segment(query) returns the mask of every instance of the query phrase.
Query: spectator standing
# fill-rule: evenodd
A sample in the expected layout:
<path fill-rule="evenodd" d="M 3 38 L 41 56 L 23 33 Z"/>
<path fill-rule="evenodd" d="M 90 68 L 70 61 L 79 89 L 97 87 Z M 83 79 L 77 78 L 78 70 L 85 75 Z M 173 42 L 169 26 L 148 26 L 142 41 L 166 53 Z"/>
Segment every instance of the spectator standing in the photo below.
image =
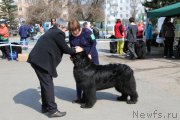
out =
<path fill-rule="evenodd" d="M 4 43 L 8 43 L 9 35 L 9 31 L 7 26 L 6 21 L 0 21 L 0 41 L 1 43 L 0 44 Z M 2 52 L 2 59 L 6 59 L 8 54 L 8 50 L 7 46 L 1 46 L 0 49 Z"/>
<path fill-rule="evenodd" d="M 35 36 L 33 38 L 34 40 L 38 40 L 45 32 L 43 27 L 42 24 L 37 24 L 39 30 Z"/>
<path fill-rule="evenodd" d="M 92 31 L 91 26 L 92 25 L 88 22 L 86 20 L 83 24 L 83 28 L 86 28 Z"/>
<path fill-rule="evenodd" d="M 136 24 L 135 25 L 135 21 L 134 17 L 130 17 L 129 20 L 130 23 L 127 30 L 127 37 L 128 45 L 128 49 L 130 53 L 130 59 L 136 59 L 137 58 L 137 54 L 135 52 L 135 45 L 137 41 L 137 37 L 136 37 L 138 30 L 138 28 Z"/>
<path fill-rule="evenodd" d="M 94 34 L 96 39 L 99 39 L 99 27 L 98 29 L 95 25 L 93 26 L 92 24 L 91 29 L 93 30 L 93 34 Z"/>
<path fill-rule="evenodd" d="M 51 27 L 53 27 L 56 23 L 56 18 L 51 18 Z"/>
<path fill-rule="evenodd" d="M 29 40 L 28 42 L 28 37 L 30 37 L 30 33 L 31 29 L 28 25 L 25 24 L 25 22 L 24 20 L 22 24 L 24 25 L 20 26 L 19 30 L 20 40 L 20 46 L 21 44 L 26 51 L 28 48 Z M 25 41 L 25 46 L 24 44 Z"/>
<path fill-rule="evenodd" d="M 42 110 L 42 114 L 43 113 L 49 112 L 49 117 L 61 117 L 67 114 L 65 113 L 67 112 L 60 112 L 57 107 L 57 105 L 55 102 L 54 88 L 53 77 L 57 77 L 57 73 L 56 68 L 61 61 L 62 59 L 63 54 L 74 54 L 77 52 L 81 52 L 83 49 L 80 47 L 70 48 L 65 41 L 65 33 L 64 33 L 66 29 L 65 27 L 67 26 L 65 22 L 63 21 L 57 21 L 57 24 L 55 25 L 51 28 L 39 39 L 34 47 L 30 53 L 27 61 L 31 64 L 32 67 L 35 71 L 39 80 L 41 89 Z"/>
<path fill-rule="evenodd" d="M 145 33 L 146 41 L 146 45 L 148 54 L 152 53 L 151 52 L 151 42 L 153 38 L 152 31 L 153 28 L 152 25 L 151 21 L 149 20 L 146 27 Z"/>
<path fill-rule="evenodd" d="M 138 29 L 137 38 L 142 40 L 145 27 L 143 22 L 141 20 L 138 24 Z"/>
<path fill-rule="evenodd" d="M 171 17 L 166 17 L 163 23 L 161 30 L 162 37 L 163 37 L 165 38 L 164 43 L 164 57 L 167 58 L 167 57 L 174 58 L 173 50 L 173 46 L 175 34 L 175 28 L 172 22 L 171 21 Z"/>
<path fill-rule="evenodd" d="M 122 24 L 120 19 L 117 19 L 116 23 L 114 27 L 114 31 L 116 39 L 121 39 L 121 40 L 117 42 L 117 53 L 120 54 L 124 54 L 123 50 L 124 46 L 125 31 L 125 26 Z"/>
<path fill-rule="evenodd" d="M 71 33 L 69 37 L 69 42 L 71 47 L 79 46 L 83 48 L 90 59 L 92 59 L 93 63 L 95 64 L 99 64 L 98 53 L 96 47 L 97 42 L 96 41 L 94 35 L 91 30 L 90 30 L 87 28 L 83 28 L 81 29 L 80 23 L 76 20 L 72 20 L 70 21 L 69 21 L 68 25 L 70 33 Z M 77 95 L 77 99 L 72 102 L 78 103 L 82 102 L 82 91 L 77 85 L 76 87 Z"/>

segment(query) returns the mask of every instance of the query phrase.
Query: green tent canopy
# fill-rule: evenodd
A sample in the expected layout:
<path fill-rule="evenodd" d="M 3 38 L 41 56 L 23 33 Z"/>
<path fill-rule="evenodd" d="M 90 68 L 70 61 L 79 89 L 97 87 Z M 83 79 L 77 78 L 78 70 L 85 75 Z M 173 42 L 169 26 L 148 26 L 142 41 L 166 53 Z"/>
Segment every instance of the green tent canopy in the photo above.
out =
<path fill-rule="evenodd" d="M 151 10 L 153 11 L 148 11 L 147 13 L 147 17 L 150 18 L 159 17 L 174 16 L 180 16 L 180 2 L 167 6 L 157 9 Z"/>

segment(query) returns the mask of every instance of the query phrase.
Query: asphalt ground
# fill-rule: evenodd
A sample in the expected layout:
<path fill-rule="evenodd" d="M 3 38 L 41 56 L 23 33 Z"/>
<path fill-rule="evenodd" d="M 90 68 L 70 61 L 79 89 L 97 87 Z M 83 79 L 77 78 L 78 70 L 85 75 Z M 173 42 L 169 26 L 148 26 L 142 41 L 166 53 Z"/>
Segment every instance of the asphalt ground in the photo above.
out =
<path fill-rule="evenodd" d="M 144 59 L 133 60 L 129 60 L 123 56 L 117 54 L 113 54 L 109 53 L 109 42 L 98 42 L 97 48 L 99 52 L 100 64 L 118 63 L 127 64 L 133 69 L 137 85 L 137 89 L 139 96 L 137 104 L 129 105 L 124 102 L 120 102 L 116 101 L 116 97 L 121 93 L 116 92 L 114 88 L 103 90 L 97 92 L 97 101 L 93 108 L 89 109 L 83 109 L 77 104 L 73 104 L 72 102 L 76 97 L 75 82 L 73 76 L 73 65 L 69 58 L 69 55 L 64 55 L 61 63 L 57 68 L 58 73 L 58 77 L 54 79 L 55 89 L 56 102 L 60 111 L 66 111 L 67 115 L 63 117 L 59 118 L 53 118 L 51 119 L 72 120 L 179 120 L 180 118 L 180 60 L 172 59 L 163 59 L 162 54 L 163 48 L 158 47 L 158 48 L 153 47 L 151 55 L 149 55 Z M 0 113 L 0 120 L 45 120 L 49 119 L 46 114 L 41 114 L 41 107 L 40 92 L 39 83 L 35 73 L 31 67 L 27 62 L 9 61 L 0 59 L 0 83 L 1 87 L 0 92 L 0 104 L 1 108 Z M 30 44 L 30 49 L 26 51 L 24 50 L 22 52 L 28 54 L 35 43 L 31 41 Z M 12 38 L 12 40 L 18 41 L 18 38 Z"/>

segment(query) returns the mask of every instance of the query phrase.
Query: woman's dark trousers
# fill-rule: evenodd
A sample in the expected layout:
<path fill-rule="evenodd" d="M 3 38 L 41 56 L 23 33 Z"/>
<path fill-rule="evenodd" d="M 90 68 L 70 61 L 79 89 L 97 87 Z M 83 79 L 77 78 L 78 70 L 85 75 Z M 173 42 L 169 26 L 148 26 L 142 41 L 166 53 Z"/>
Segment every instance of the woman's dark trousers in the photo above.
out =
<path fill-rule="evenodd" d="M 164 56 L 171 57 L 174 55 L 173 52 L 173 48 L 174 38 L 172 37 L 166 37 L 164 41 Z"/>

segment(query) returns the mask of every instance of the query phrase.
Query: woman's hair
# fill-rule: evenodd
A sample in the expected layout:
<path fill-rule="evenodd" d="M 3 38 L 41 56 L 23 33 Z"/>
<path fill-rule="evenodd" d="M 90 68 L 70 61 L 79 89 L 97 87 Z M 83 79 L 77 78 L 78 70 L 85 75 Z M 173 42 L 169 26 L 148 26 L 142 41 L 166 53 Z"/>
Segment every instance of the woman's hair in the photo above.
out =
<path fill-rule="evenodd" d="M 171 20 L 171 17 L 166 17 L 164 21 L 164 23 L 166 23 Z"/>
<path fill-rule="evenodd" d="M 56 19 L 57 18 L 51 18 L 51 25 L 55 25 Z"/>
<path fill-rule="evenodd" d="M 135 21 L 134 17 L 130 17 L 129 20 L 130 24 L 132 22 L 136 22 Z"/>
<path fill-rule="evenodd" d="M 51 23 L 54 21 L 56 21 L 56 18 L 51 18 Z"/>
<path fill-rule="evenodd" d="M 42 23 L 39 23 L 39 26 L 42 27 Z"/>
<path fill-rule="evenodd" d="M 122 20 L 118 19 L 117 18 L 116 23 L 120 23 L 121 21 Z"/>
<path fill-rule="evenodd" d="M 77 20 L 70 20 L 68 24 L 68 27 L 69 31 L 73 31 L 77 29 L 80 30 L 81 27 L 79 21 Z"/>

